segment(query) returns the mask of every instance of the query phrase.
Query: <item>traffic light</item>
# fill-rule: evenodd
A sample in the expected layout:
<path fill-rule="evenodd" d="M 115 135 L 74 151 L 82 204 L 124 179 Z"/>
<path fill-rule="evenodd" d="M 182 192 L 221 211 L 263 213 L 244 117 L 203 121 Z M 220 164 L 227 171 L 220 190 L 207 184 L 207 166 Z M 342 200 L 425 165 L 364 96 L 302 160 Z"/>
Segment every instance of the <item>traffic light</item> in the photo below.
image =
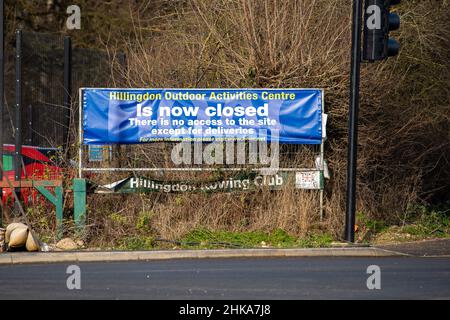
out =
<path fill-rule="evenodd" d="M 363 55 L 363 60 L 371 62 L 383 60 L 389 57 L 397 55 L 399 51 L 400 45 L 398 41 L 389 38 L 389 32 L 400 29 L 400 17 L 394 13 L 390 13 L 391 6 L 399 4 L 401 0 L 365 0 L 364 15 L 364 32 Z"/>

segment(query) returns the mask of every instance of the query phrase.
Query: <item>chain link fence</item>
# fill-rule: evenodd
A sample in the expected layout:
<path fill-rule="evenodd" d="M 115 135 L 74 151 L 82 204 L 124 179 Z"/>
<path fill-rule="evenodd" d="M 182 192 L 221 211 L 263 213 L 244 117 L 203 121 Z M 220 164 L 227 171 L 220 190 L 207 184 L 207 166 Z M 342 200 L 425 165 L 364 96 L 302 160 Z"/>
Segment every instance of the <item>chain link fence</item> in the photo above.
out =
<path fill-rule="evenodd" d="M 72 104 L 68 106 L 64 104 L 64 97 L 66 90 L 64 86 L 64 36 L 60 34 L 42 33 L 22 31 L 22 107 L 21 128 L 23 144 L 44 147 L 60 147 L 74 143 L 76 138 L 76 134 L 73 128 L 77 128 L 78 100 L 78 89 L 82 86 L 86 87 L 93 86 L 108 86 L 111 80 L 110 63 L 108 55 L 103 51 L 94 49 L 72 48 L 72 86 L 71 90 Z M 15 43 L 6 43 L 5 58 L 5 111 L 3 121 L 4 143 L 14 143 L 15 95 Z M 68 136 L 70 141 L 64 141 Z"/>

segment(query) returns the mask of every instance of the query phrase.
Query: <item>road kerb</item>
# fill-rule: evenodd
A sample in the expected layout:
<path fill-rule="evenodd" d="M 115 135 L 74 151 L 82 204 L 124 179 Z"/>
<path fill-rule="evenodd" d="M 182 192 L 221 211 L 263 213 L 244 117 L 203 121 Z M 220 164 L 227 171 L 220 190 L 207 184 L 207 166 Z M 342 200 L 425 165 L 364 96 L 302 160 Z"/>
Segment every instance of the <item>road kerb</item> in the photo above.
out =
<path fill-rule="evenodd" d="M 63 252 L 33 253 L 24 253 L 20 252 L 0 254 L 0 265 L 15 264 L 48 263 L 79 262 L 99 262 L 157 260 L 182 259 L 221 258 L 243 258 L 276 257 L 377 257 L 398 256 L 403 254 L 387 250 L 369 247 L 361 248 L 362 247 L 355 248 L 347 247 L 345 248 L 323 248 L 301 249 L 233 249 L 211 250 L 175 250 L 141 251 L 85 251 Z"/>
<path fill-rule="evenodd" d="M 26 253 L 22 253 L 16 252 L 18 253 L 9 253 L 11 260 L 13 264 L 30 264 L 37 263 L 35 264 L 44 263 L 57 263 L 77 261 L 76 257 L 73 253 L 69 252 L 51 252 L 53 253 L 46 252 Z M 0 258 L 0 264 L 3 264 L 1 257 Z"/>
<path fill-rule="evenodd" d="M 103 252 L 104 251 L 94 252 L 96 251 L 84 252 L 80 251 L 75 253 L 77 258 L 77 261 L 82 262 L 103 262 L 126 261 L 135 261 L 140 260 L 139 257 L 140 254 L 139 251 L 111 251 Z"/>

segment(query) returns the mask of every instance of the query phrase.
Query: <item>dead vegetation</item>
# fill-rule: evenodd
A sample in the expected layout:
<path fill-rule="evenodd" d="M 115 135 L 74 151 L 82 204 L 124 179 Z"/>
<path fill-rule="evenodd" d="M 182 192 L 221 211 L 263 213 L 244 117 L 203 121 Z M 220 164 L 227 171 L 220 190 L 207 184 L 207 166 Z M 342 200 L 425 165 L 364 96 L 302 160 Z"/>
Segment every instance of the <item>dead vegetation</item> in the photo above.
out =
<path fill-rule="evenodd" d="M 127 61 L 125 68 L 116 61 L 112 67 L 115 75 L 114 85 L 127 87 L 240 88 L 244 87 L 293 88 L 319 87 L 325 89 L 326 105 L 329 118 L 326 154 L 332 177 L 326 182 L 324 222 L 319 223 L 317 211 L 318 194 L 306 191 L 262 192 L 258 193 L 121 196 L 93 196 L 89 198 L 89 233 L 92 243 L 115 246 L 126 236 L 137 235 L 177 239 L 193 229 L 202 227 L 214 230 L 273 230 L 280 228 L 296 236 L 304 236 L 315 229 L 329 232 L 338 238 L 342 236 L 345 204 L 348 99 L 350 47 L 351 1 L 333 0 L 193 0 L 167 2 L 159 17 L 149 18 L 150 9 L 143 2 L 135 6 L 128 2 L 127 32 L 111 34 L 112 27 L 99 28 L 99 42 L 114 57 L 119 50 L 126 49 Z M 358 211 L 367 216 L 395 223 L 407 215 L 411 204 L 448 201 L 450 192 L 450 126 L 450 77 L 449 52 L 450 6 L 446 0 L 404 1 L 399 9 L 402 19 L 402 29 L 394 35 L 402 44 L 402 50 L 397 58 L 363 67 L 359 134 Z M 163 146 L 148 146 L 141 149 L 142 154 L 151 149 L 154 158 L 168 157 Z M 291 155 L 292 166 L 304 164 L 305 155 Z M 110 181 L 115 177 L 103 177 Z"/>

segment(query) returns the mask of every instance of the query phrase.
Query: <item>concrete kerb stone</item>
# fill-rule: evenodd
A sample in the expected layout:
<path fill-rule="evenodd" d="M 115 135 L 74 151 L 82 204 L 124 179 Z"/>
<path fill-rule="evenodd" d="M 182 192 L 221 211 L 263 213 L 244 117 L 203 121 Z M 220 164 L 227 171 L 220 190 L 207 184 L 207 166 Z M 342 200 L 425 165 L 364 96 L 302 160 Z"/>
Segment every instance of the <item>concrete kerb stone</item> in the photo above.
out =
<path fill-rule="evenodd" d="M 14 264 L 40 263 L 48 263 L 75 262 L 77 261 L 76 257 L 73 252 L 42 252 L 44 253 L 37 252 L 32 253 L 10 253 L 12 262 Z"/>
<path fill-rule="evenodd" d="M 210 258 L 240 258 L 273 257 L 323 257 L 327 256 L 342 257 L 365 257 L 398 256 L 403 254 L 387 250 L 369 247 L 357 248 L 345 247 L 347 248 L 322 248 L 300 249 L 232 249 L 210 250 L 182 250 L 140 251 L 83 251 L 61 252 L 33 253 L 25 253 L 21 252 L 0 254 L 0 265 L 9 264 L 42 263 L 83 262 L 100 262 L 152 260 L 185 259 Z"/>
<path fill-rule="evenodd" d="M 11 254 L 7 253 L 1 253 L 0 256 L 0 265 L 5 264 L 12 264 L 13 262 Z"/>
<path fill-rule="evenodd" d="M 101 251 L 97 252 L 92 251 L 90 252 L 83 252 L 79 251 L 81 252 L 76 252 L 77 261 L 82 262 L 99 262 L 106 261 L 104 262 L 121 261 L 132 261 L 139 260 L 140 255 L 140 251 L 111 251 L 105 252 Z"/>

